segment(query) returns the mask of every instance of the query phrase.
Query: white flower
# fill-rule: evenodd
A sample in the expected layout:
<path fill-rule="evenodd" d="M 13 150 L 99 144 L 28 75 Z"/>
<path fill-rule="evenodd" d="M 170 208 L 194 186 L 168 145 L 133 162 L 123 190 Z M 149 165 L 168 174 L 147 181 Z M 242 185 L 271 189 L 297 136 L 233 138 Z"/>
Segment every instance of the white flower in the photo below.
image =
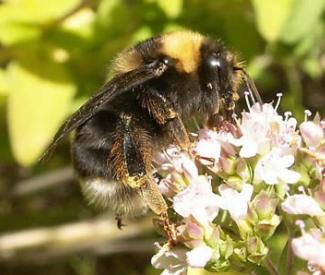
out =
<path fill-rule="evenodd" d="M 171 173 L 176 171 L 177 173 L 181 174 L 190 179 L 198 176 L 198 169 L 194 162 L 187 153 L 182 151 L 175 146 L 171 144 L 166 150 L 165 154 L 159 153 L 155 154 L 153 160 L 159 170 L 166 172 Z"/>
<path fill-rule="evenodd" d="M 294 238 L 292 241 L 292 248 L 295 255 L 303 259 L 308 261 L 308 264 L 313 266 L 318 269 L 325 270 L 325 243 L 322 239 L 323 235 L 318 229 L 314 229 L 309 234 L 304 232 L 302 236 L 298 238 Z"/>
<path fill-rule="evenodd" d="M 225 184 L 222 184 L 219 188 L 219 192 L 221 195 L 218 200 L 218 206 L 224 210 L 228 210 L 233 220 L 237 222 L 238 221 L 245 218 L 247 214 L 248 208 L 248 204 L 250 200 L 253 193 L 253 186 L 249 184 L 243 184 L 242 190 L 243 191 L 239 192 Z"/>
<path fill-rule="evenodd" d="M 197 247 L 186 253 L 187 261 L 188 265 L 195 268 L 203 268 L 208 262 L 211 259 L 213 252 L 212 248 L 204 244 L 201 244 L 201 245 Z"/>
<path fill-rule="evenodd" d="M 167 245 L 160 247 L 157 243 L 156 245 L 159 249 L 158 253 L 153 256 L 151 260 L 151 263 L 155 268 L 160 269 L 164 269 L 164 271 L 160 274 L 165 275 L 185 275 L 187 274 L 187 270 L 186 255 L 187 250 L 179 248 L 174 248 L 170 249 Z"/>
<path fill-rule="evenodd" d="M 181 192 L 174 196 L 173 201 L 173 207 L 176 212 L 180 215 L 186 218 L 192 215 L 197 221 L 203 225 L 207 225 L 216 217 L 218 213 L 218 209 L 217 202 L 218 196 L 212 192 L 211 184 L 207 178 L 203 176 L 193 179 L 189 186 Z"/>
<path fill-rule="evenodd" d="M 198 169 L 193 160 L 191 159 L 186 155 L 182 155 L 181 159 L 180 157 L 180 162 L 181 168 L 184 174 L 187 178 L 192 179 L 198 177 Z"/>
<path fill-rule="evenodd" d="M 242 120 L 239 125 L 242 135 L 239 139 L 234 139 L 233 144 L 241 147 L 239 155 L 244 158 L 248 158 L 253 157 L 258 154 L 263 155 L 269 152 L 273 148 L 277 147 L 283 153 L 290 154 L 294 153 L 300 143 L 300 138 L 295 130 L 297 123 L 296 119 L 289 117 L 289 113 L 285 114 L 285 118 L 276 113 L 276 109 L 270 104 L 263 104 L 261 108 L 260 104 L 256 104 L 251 107 L 249 112 L 244 112 L 242 115 Z"/>
<path fill-rule="evenodd" d="M 178 173 L 183 174 L 187 177 L 189 178 L 193 178 L 198 176 L 198 169 L 194 162 L 193 161 L 189 156 L 187 153 L 179 151 L 180 150 L 172 146 L 166 150 L 166 151 L 169 156 L 170 163 L 172 168 L 176 170 Z"/>
<path fill-rule="evenodd" d="M 254 178 L 256 182 L 264 181 L 265 183 L 273 185 L 281 182 L 288 183 L 296 183 L 300 178 L 300 174 L 294 171 L 287 169 L 292 166 L 294 162 L 294 155 L 289 155 L 281 156 L 280 152 L 281 151 L 275 148 L 259 160 L 255 168 Z"/>
<path fill-rule="evenodd" d="M 242 115 L 242 119 L 241 123 L 239 127 L 243 135 L 236 141 L 233 143 L 237 146 L 242 146 L 242 147 L 239 153 L 241 157 L 247 158 L 255 156 L 257 154 L 263 154 L 267 152 L 270 147 L 272 126 L 276 123 L 282 123 L 282 117 L 277 114 L 275 110 L 271 104 L 263 104 L 262 109 L 259 104 L 254 104 L 250 109 L 250 113 L 244 112 Z"/>
<path fill-rule="evenodd" d="M 279 123 L 275 123 L 271 126 L 272 132 L 272 137 L 271 135 L 272 142 L 272 146 L 275 147 L 280 150 L 283 155 L 287 155 L 294 154 L 301 143 L 301 138 L 297 132 L 296 129 L 297 124 L 297 120 L 293 117 L 289 117 L 289 114 L 287 114 L 285 119 L 283 122 Z"/>
<path fill-rule="evenodd" d="M 290 214 L 294 214 L 296 215 L 303 214 L 311 216 L 323 216 L 325 213 L 320 207 L 318 203 L 311 197 L 307 195 L 303 194 L 295 194 L 297 195 L 288 196 L 281 206 L 284 211 Z"/>
<path fill-rule="evenodd" d="M 220 156 L 221 148 L 220 142 L 218 141 L 217 137 L 217 133 L 213 131 L 202 129 L 199 133 L 199 139 L 196 145 L 193 150 L 198 155 L 203 158 L 214 159 L 212 160 L 218 161 Z"/>

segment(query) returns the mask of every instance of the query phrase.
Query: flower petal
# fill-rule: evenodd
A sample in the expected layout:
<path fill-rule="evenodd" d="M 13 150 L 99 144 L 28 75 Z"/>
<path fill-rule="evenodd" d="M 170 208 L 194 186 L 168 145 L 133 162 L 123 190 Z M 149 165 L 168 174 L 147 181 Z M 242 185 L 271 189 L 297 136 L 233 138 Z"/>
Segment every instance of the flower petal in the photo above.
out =
<path fill-rule="evenodd" d="M 191 267 L 198 268 L 203 268 L 208 262 L 211 258 L 213 253 L 213 250 L 209 247 L 203 244 L 203 245 L 197 247 L 186 253 L 187 258 L 187 262 Z"/>
<path fill-rule="evenodd" d="M 306 214 L 304 215 L 315 216 L 324 216 L 325 212 L 321 209 L 318 203 L 311 197 L 307 195 L 303 194 L 297 194 L 287 197 L 286 199 L 282 204 L 282 209 L 286 212 L 290 214 L 299 215 Z"/>
<path fill-rule="evenodd" d="M 279 178 L 284 182 L 286 183 L 290 183 L 290 184 L 298 182 L 301 176 L 298 172 L 287 169 L 283 169 L 279 174 Z"/>

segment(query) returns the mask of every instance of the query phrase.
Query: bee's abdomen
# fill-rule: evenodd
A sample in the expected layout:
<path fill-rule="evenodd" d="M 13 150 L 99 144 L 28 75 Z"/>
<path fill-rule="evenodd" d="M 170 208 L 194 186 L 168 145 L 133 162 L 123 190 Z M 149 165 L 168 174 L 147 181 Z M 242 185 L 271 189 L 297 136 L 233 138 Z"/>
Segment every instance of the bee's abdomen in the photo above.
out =
<path fill-rule="evenodd" d="M 111 167 L 107 160 L 112 146 L 112 141 L 118 118 L 114 113 L 103 111 L 97 114 L 83 125 L 77 130 L 76 137 L 72 145 L 72 158 L 74 167 L 80 178 L 97 177 L 103 177 L 108 179 L 112 178 Z"/>
<path fill-rule="evenodd" d="M 90 205 L 92 205 L 100 209 L 109 209 L 113 211 L 117 216 L 140 215 L 144 214 L 146 212 L 147 208 L 146 204 L 143 199 L 137 191 L 127 186 L 113 180 L 108 180 L 104 178 L 90 178 L 86 179 L 82 179 L 80 182 L 81 189 L 84 196 Z"/>
<path fill-rule="evenodd" d="M 142 120 L 138 113 L 132 112 L 130 107 L 128 111 L 118 112 L 103 110 L 95 115 L 83 125 L 77 129 L 76 137 L 72 145 L 72 156 L 74 167 L 80 179 L 83 194 L 89 203 L 101 208 L 111 208 L 117 215 L 140 214 L 146 205 L 140 194 L 140 186 L 136 181 L 142 182 L 141 179 L 151 169 L 152 139 L 148 122 Z"/>

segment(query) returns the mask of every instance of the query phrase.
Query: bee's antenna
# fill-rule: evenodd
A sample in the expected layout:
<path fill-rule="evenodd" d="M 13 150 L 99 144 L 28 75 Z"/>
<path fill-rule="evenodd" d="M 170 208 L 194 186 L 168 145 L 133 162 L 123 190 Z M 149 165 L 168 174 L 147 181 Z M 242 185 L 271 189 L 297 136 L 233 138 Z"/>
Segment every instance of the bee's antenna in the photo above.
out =
<path fill-rule="evenodd" d="M 253 80 L 251 78 L 244 69 L 243 71 L 242 69 L 243 76 L 244 74 L 244 79 L 245 83 L 248 88 L 250 95 L 251 93 L 252 98 L 256 98 L 259 104 L 262 105 L 263 103 L 262 99 Z"/>

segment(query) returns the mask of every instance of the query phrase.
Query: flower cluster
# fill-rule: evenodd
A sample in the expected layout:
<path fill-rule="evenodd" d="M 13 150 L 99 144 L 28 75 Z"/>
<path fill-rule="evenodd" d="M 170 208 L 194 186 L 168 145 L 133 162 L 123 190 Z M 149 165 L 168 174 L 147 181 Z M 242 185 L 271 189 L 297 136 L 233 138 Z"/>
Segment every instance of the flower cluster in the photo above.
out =
<path fill-rule="evenodd" d="M 159 188 L 172 208 L 172 221 L 175 227 L 177 241 L 175 246 L 171 247 L 167 244 L 158 245 L 158 253 L 152 257 L 152 266 L 164 270 L 162 274 L 186 274 L 187 267 L 202 268 L 217 272 L 231 269 L 244 270 L 266 263 L 270 249 L 265 241 L 273 236 L 280 223 L 284 222 L 290 232 L 300 229 L 294 221 L 301 220 L 309 226 L 308 231 L 303 228 L 301 237 L 289 239 L 289 249 L 298 257 L 307 261 L 310 269 L 314 272 L 325 271 L 325 244 L 325 233 L 322 228 L 325 224 L 325 153 L 325 121 L 320 119 L 317 114 L 313 120 L 307 120 L 310 115 L 307 111 L 305 121 L 298 126 L 297 120 L 289 113 L 280 116 L 277 111 L 278 104 L 248 104 L 249 110 L 242 113 L 241 118 L 234 117 L 235 123 L 221 127 L 216 131 L 202 128 L 194 136 L 192 147 L 188 152 L 182 151 L 175 145 L 171 145 L 164 151 L 156 155 L 155 160 L 157 171 L 162 178 L 159 182 Z"/>

